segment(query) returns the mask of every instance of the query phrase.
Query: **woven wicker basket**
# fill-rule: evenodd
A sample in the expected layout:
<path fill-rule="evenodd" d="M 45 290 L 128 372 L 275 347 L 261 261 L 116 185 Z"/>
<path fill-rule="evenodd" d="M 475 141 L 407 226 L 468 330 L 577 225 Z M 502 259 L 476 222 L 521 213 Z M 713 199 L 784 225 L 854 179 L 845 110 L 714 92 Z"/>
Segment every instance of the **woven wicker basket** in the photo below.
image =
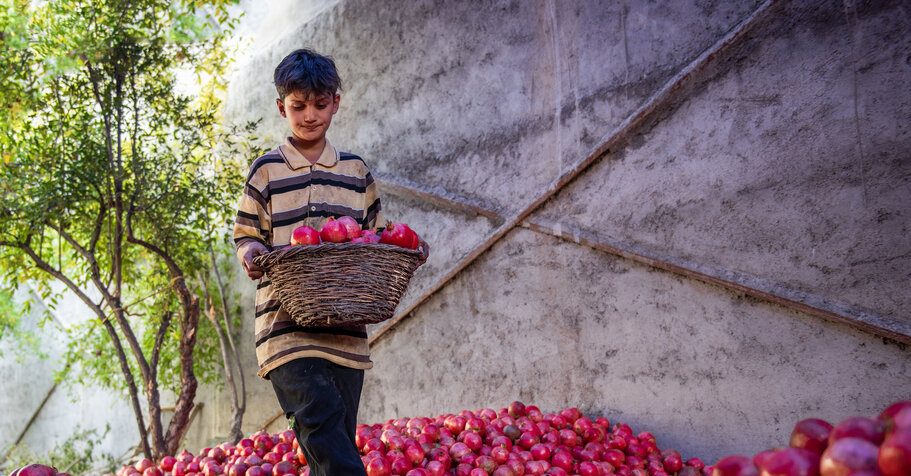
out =
<path fill-rule="evenodd" d="M 258 256 L 252 261 L 264 269 L 283 306 L 297 324 L 310 327 L 349 327 L 380 322 L 391 318 L 414 272 L 422 263 L 420 251 L 383 244 L 341 243 L 326 243 L 313 246 L 293 246 Z"/>

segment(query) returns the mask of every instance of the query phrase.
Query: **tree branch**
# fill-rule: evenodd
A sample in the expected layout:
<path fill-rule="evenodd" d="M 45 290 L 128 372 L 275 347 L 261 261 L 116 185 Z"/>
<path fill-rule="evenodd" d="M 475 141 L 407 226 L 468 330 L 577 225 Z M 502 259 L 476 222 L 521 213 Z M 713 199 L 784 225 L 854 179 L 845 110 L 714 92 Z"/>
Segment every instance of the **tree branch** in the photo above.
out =
<path fill-rule="evenodd" d="M 174 286 L 182 286 L 182 291 L 177 291 L 183 303 L 184 298 L 188 302 L 191 294 L 186 286 L 182 269 L 170 255 L 161 248 L 151 243 L 135 237 L 132 225 L 132 218 L 134 209 L 132 203 L 127 212 L 126 223 L 126 227 L 127 239 L 129 243 L 137 244 L 159 256 L 165 263 L 172 277 L 172 282 L 179 279 L 180 283 L 174 282 Z"/>
<path fill-rule="evenodd" d="M 100 279 L 100 269 L 94 254 L 82 246 L 74 237 L 64 230 L 62 225 L 56 225 L 49 221 L 44 224 L 53 229 L 84 258 L 90 267 L 90 270 L 93 280 Z M 103 295 L 107 298 L 107 294 L 102 291 Z"/>
<path fill-rule="evenodd" d="M 111 132 L 111 127 L 109 119 L 105 111 L 106 109 L 105 103 L 101 95 L 97 73 L 86 55 L 82 54 L 81 58 L 84 62 L 89 73 L 89 79 L 92 85 L 92 89 L 94 97 L 101 110 L 101 115 L 104 123 L 105 131 L 106 150 L 110 169 L 114 171 L 114 159 Z"/>
<path fill-rule="evenodd" d="M 132 203 L 127 211 L 126 222 L 126 232 L 128 242 L 139 245 L 155 254 L 166 263 L 172 278 L 172 285 L 179 298 L 183 312 L 181 319 L 181 336 L 179 348 L 181 367 L 181 388 L 175 406 L 175 410 L 165 435 L 166 447 L 165 451 L 171 454 L 176 451 L 179 444 L 179 437 L 188 421 L 190 413 L 193 409 L 197 382 L 193 368 L 193 350 L 195 346 L 198 323 L 199 309 L 198 299 L 189 290 L 182 270 L 175 260 L 160 247 L 136 237 L 132 225 L 132 218 L 134 209 Z"/>
<path fill-rule="evenodd" d="M 152 350 L 151 362 L 150 364 L 152 372 L 157 375 L 157 369 L 161 348 L 172 318 L 172 311 L 166 311 L 163 316 L 156 335 L 154 346 Z"/>
<path fill-rule="evenodd" d="M 90 266 L 92 277 L 92 281 L 95 285 L 96 289 L 101 293 L 105 301 L 117 320 L 138 363 L 141 373 L 146 381 L 154 377 L 154 372 L 150 371 L 147 361 L 129 323 L 124 316 L 123 306 L 119 305 L 120 299 L 114 296 L 101 280 L 99 267 L 95 256 L 91 254 L 83 247 L 68 233 L 61 227 L 47 222 L 47 226 L 53 229 L 84 257 Z"/>
<path fill-rule="evenodd" d="M 89 245 L 89 252 L 94 256 L 98 240 L 100 239 L 101 232 L 103 227 L 104 219 L 107 209 L 103 199 L 99 201 L 99 211 L 95 220 L 92 234 Z"/>

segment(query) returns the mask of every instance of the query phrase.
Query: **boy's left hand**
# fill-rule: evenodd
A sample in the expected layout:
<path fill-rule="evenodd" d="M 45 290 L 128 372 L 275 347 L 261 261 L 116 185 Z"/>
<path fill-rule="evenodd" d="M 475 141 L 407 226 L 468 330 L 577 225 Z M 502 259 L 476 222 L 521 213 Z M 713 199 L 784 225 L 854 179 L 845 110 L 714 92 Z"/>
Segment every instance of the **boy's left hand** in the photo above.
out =
<path fill-rule="evenodd" d="M 429 244 L 422 239 L 419 238 L 419 243 L 418 250 L 420 250 L 422 254 L 422 263 L 427 261 L 426 260 L 428 259 L 429 255 L 430 248 Z"/>

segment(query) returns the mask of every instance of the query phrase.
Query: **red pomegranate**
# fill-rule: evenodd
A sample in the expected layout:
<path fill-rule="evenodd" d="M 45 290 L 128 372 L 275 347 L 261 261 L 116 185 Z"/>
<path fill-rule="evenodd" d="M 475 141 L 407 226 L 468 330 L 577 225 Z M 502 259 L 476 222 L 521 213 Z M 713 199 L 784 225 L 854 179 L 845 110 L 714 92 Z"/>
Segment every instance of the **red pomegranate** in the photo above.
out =
<path fill-rule="evenodd" d="M 838 439 L 850 437 L 863 439 L 869 441 L 875 445 L 882 443 L 884 436 L 885 425 L 879 420 L 866 417 L 851 417 L 842 421 L 832 429 L 829 438 L 829 444 L 830 446 Z"/>
<path fill-rule="evenodd" d="M 875 470 L 877 466 L 878 447 L 868 440 L 854 437 L 844 437 L 832 442 L 822 456 L 820 463 L 820 472 L 822 476 L 849 476 L 854 473 L 862 471 Z"/>
<path fill-rule="evenodd" d="M 349 237 L 346 227 L 340 222 L 332 217 L 329 217 L 326 223 L 324 223 L 319 233 L 323 242 L 340 243 L 348 241 Z"/>
<path fill-rule="evenodd" d="M 380 237 L 380 243 L 389 244 L 409 249 L 417 249 L 419 243 L 419 239 L 416 233 L 405 224 L 400 223 L 396 224 L 389 222 Z"/>
<path fill-rule="evenodd" d="M 291 244 L 294 245 L 318 245 L 321 241 L 320 232 L 309 226 L 301 226 L 294 229 L 292 233 Z M 253 440 L 246 439 L 241 441 L 246 445 L 253 446 Z"/>
<path fill-rule="evenodd" d="M 10 474 L 15 474 L 18 476 L 56 476 L 57 472 L 56 468 L 39 464 L 31 464 L 16 470 Z"/>
<path fill-rule="evenodd" d="M 347 232 L 348 239 L 352 239 L 361 236 L 362 232 L 361 228 L 357 221 L 353 218 L 349 216 L 341 216 L 337 221 L 344 226 Z"/>
<path fill-rule="evenodd" d="M 879 450 L 878 459 L 878 467 L 883 476 L 905 476 L 911 473 L 911 430 L 899 430 L 894 432 L 884 441 Z"/>
<path fill-rule="evenodd" d="M 828 445 L 828 442 L 833 426 L 825 420 L 814 418 L 810 418 L 799 421 L 795 426 L 791 435 L 790 444 L 791 448 L 799 448 L 811 451 L 818 454 L 822 454 Z"/>

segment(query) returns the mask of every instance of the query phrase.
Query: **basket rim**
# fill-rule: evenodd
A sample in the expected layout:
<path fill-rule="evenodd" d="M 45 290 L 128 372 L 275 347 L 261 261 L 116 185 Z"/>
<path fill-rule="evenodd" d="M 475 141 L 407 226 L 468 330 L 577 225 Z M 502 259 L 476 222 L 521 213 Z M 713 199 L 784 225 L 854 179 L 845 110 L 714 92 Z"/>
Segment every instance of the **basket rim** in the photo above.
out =
<path fill-rule="evenodd" d="M 417 257 L 422 255 L 422 251 L 415 249 L 413 250 L 394 245 L 379 243 L 359 243 L 346 242 L 342 243 L 322 243 L 318 245 L 285 245 L 280 247 L 276 247 L 273 251 L 257 256 L 253 258 L 253 263 L 267 270 L 283 261 L 294 257 L 300 254 L 314 255 L 332 251 L 340 251 L 361 249 L 365 249 L 388 252 L 394 252 L 413 256 Z"/>

